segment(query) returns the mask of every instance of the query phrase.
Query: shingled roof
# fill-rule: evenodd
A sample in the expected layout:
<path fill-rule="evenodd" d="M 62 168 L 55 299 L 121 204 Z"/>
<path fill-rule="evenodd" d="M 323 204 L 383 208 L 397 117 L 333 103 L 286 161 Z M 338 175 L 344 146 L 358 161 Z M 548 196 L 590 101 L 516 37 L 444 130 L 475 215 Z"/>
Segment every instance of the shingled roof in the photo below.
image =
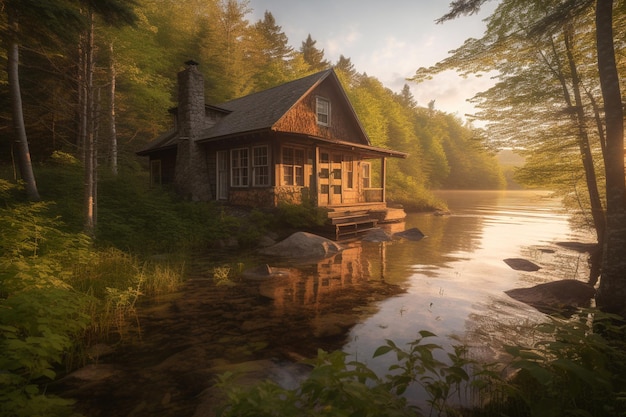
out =
<path fill-rule="evenodd" d="M 201 141 L 212 140 L 235 135 L 266 130 L 270 130 L 275 123 L 310 90 L 320 83 L 330 75 L 335 73 L 330 69 L 259 92 L 255 93 L 210 107 L 224 111 L 225 115 L 213 126 L 202 132 L 196 140 Z M 175 147 L 177 139 L 176 130 L 174 129 L 163 133 L 136 154 L 145 155 L 155 151 Z"/>
<path fill-rule="evenodd" d="M 333 69 L 324 71 L 265 90 L 223 103 L 217 106 L 230 112 L 227 116 L 223 117 L 216 125 L 200 134 L 199 140 L 218 138 L 231 135 L 270 129 L 284 115 L 309 91 L 320 83 L 331 74 L 333 74 Z"/>

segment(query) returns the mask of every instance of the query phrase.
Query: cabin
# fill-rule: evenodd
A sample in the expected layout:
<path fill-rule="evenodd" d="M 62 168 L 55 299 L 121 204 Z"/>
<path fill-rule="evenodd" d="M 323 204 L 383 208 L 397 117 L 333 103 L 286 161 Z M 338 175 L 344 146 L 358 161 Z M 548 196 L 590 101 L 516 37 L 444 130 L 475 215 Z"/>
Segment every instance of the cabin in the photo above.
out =
<path fill-rule="evenodd" d="M 256 93 L 216 105 L 206 104 L 203 78 L 196 62 L 188 61 L 185 69 L 178 74 L 178 107 L 169 110 L 174 119 L 174 126 L 136 154 L 149 158 L 150 180 L 153 185 L 171 184 L 180 195 L 195 201 L 213 200 L 232 205 L 269 208 L 276 207 L 282 202 L 299 204 L 306 200 L 317 206 L 328 209 L 329 222 L 334 225 L 336 236 L 358 232 L 375 226 L 377 222 L 405 217 L 386 205 L 385 184 L 387 158 L 407 158 L 407 153 L 372 146 L 334 71 L 330 69 Z"/>

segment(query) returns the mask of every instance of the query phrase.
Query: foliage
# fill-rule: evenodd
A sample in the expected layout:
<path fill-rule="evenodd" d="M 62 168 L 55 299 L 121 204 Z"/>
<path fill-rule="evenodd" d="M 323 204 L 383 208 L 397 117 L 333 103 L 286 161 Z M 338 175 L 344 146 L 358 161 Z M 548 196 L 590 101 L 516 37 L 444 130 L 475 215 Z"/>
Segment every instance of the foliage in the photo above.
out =
<path fill-rule="evenodd" d="M 454 353 L 448 354 L 449 364 L 436 359 L 434 353 L 442 347 L 424 341 L 435 334 L 421 330 L 419 338 L 409 344 L 407 349 L 402 349 L 390 340 L 375 351 L 374 358 L 392 352 L 396 354 L 397 362 L 388 369 L 391 373 L 382 378 L 358 360 L 347 362 L 347 354 L 339 351 L 329 353 L 319 350 L 317 358 L 306 362 L 314 367 L 297 389 L 285 389 L 270 380 L 248 389 L 237 384 L 236 376 L 230 373 L 219 376 L 217 386 L 226 392 L 227 399 L 217 415 L 224 416 L 410 416 L 431 415 L 434 411 L 438 415 L 459 416 L 458 410 L 449 404 L 450 399 L 461 392 L 464 387 L 480 389 L 487 387 L 486 383 L 496 379 L 498 375 L 487 366 L 481 366 L 475 361 L 468 358 L 463 347 L 456 347 Z M 428 403 L 432 410 L 424 415 L 417 406 L 409 404 L 402 394 L 414 383 L 420 384 L 430 396 Z"/>
<path fill-rule="evenodd" d="M 308 229 L 323 225 L 327 219 L 326 212 L 321 208 L 315 206 L 312 200 L 304 198 L 301 204 L 279 203 L 277 214 L 278 221 L 281 225 L 297 229 Z"/>
<path fill-rule="evenodd" d="M 73 260 L 79 259 L 88 252 L 88 240 L 84 236 L 67 234 L 59 230 L 57 219 L 45 217 L 49 204 L 41 203 L 26 204 L 0 207 L 0 350 L 2 354 L 0 358 L 0 401 L 3 405 L 3 415 L 16 416 L 60 415 L 69 414 L 68 401 L 46 396 L 40 391 L 39 384 L 54 379 L 56 374 L 55 369 L 64 359 L 64 355 L 72 346 L 88 325 L 89 317 L 83 312 L 89 297 L 75 291 L 64 280 L 70 275 L 68 270 Z"/>
<path fill-rule="evenodd" d="M 226 392 L 227 402 L 218 410 L 217 415 L 223 417 L 241 417 L 245 416 L 256 417 L 355 416 L 388 417 L 416 416 L 414 407 L 408 407 L 404 398 L 393 395 L 376 375 L 363 364 L 356 362 L 346 362 L 346 354 L 338 351 L 329 353 L 320 350 L 316 359 L 310 362 L 314 367 L 306 379 L 294 390 L 286 389 L 271 381 L 267 381 L 251 388 L 246 388 L 238 383 L 236 375 L 229 373 L 218 376 L 217 386 Z"/>
<path fill-rule="evenodd" d="M 428 415 L 451 416 L 514 416 L 521 417 L 626 415 L 626 349 L 625 326 L 619 317 L 588 309 L 570 320 L 555 318 L 536 327 L 540 342 L 531 347 L 513 346 L 506 347 L 511 359 L 498 367 L 471 359 L 465 347 L 458 345 L 446 353 L 441 346 L 427 342 L 435 334 L 420 330 L 419 337 L 403 349 L 390 340 L 375 351 L 374 357 L 394 353 L 397 359 L 389 368 L 389 374 L 382 378 L 361 362 L 346 362 L 346 353 L 318 351 L 318 358 L 306 362 L 314 367 L 295 389 L 287 389 L 270 380 L 248 387 L 240 385 L 236 375 L 229 373 L 218 376 L 217 386 L 227 395 L 217 415 L 224 416 L 415 416 Z M 407 391 L 414 390 L 416 383 L 429 398 L 425 401 L 430 408 L 426 413 L 407 402 Z"/>
<path fill-rule="evenodd" d="M 588 311 L 580 314 L 570 321 L 552 317 L 550 322 L 539 325 L 536 329 L 542 336 L 543 341 L 533 346 L 508 346 L 506 350 L 513 357 L 510 366 L 518 371 L 513 381 L 518 389 L 518 393 L 532 416 L 563 416 L 580 415 L 597 416 L 626 414 L 626 341 L 624 337 L 626 326 L 618 317 L 594 311 Z"/>
<path fill-rule="evenodd" d="M 148 181 L 132 172 L 128 172 L 115 176 L 105 177 L 101 182 L 99 217 L 98 243 L 102 245 L 110 245 L 139 254 L 150 254 L 166 252 L 181 252 L 190 251 L 198 247 L 205 247 L 214 241 L 228 236 L 237 225 L 236 221 L 225 214 L 217 205 L 210 203 L 195 203 L 181 200 L 173 194 L 158 188 L 147 188 Z"/>
<path fill-rule="evenodd" d="M 136 300 L 143 294 L 157 294 L 175 289 L 182 279 L 182 262 L 173 257 L 141 263 L 137 258 L 113 248 L 95 249 L 90 238 L 82 234 L 71 232 L 56 213 L 70 213 L 49 202 L 28 203 L 13 199 L 17 186 L 0 179 L 0 198 L 3 202 L 0 212 L 0 352 L 0 398 L 3 416 L 58 416 L 71 414 L 71 402 L 44 394 L 40 386 L 54 379 L 62 364 L 69 368 L 84 364 L 86 346 L 117 334 L 120 339 L 129 331 L 128 320 L 134 318 Z"/>

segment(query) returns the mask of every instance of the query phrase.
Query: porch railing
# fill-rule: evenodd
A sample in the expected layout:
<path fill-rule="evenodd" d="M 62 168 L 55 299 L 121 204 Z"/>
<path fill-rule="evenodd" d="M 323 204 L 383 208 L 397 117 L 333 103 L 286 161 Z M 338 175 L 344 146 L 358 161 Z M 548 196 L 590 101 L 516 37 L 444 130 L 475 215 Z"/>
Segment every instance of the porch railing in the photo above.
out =
<path fill-rule="evenodd" d="M 383 202 L 383 188 L 366 188 L 368 189 L 364 189 L 364 194 L 365 202 Z"/>

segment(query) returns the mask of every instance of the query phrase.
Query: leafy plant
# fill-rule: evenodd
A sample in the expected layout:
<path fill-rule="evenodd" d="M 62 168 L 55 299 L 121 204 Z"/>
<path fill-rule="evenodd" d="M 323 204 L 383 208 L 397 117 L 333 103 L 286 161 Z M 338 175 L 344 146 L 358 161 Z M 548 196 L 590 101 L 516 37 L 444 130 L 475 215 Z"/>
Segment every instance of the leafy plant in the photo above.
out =
<path fill-rule="evenodd" d="M 626 415 L 626 347 L 624 339 L 626 327 L 619 317 L 595 311 L 586 311 L 570 320 L 551 317 L 550 322 L 537 326 L 536 330 L 542 334 L 542 341 L 532 346 L 507 346 L 506 350 L 513 358 L 510 366 L 518 371 L 512 383 L 518 388 L 517 392 L 532 416 L 568 416 L 572 415 L 601 416 L 607 415 L 620 416 Z"/>
<path fill-rule="evenodd" d="M 389 340 L 375 351 L 374 358 L 389 353 L 395 353 L 397 362 L 388 369 L 394 373 L 387 376 L 388 380 L 387 385 L 398 395 L 402 395 L 412 384 L 418 384 L 429 396 L 427 403 L 431 406 L 431 411 L 436 411 L 438 415 L 460 415 L 457 405 L 451 405 L 451 400 L 454 396 L 462 403 L 470 402 L 475 390 L 479 391 L 477 397 L 484 395 L 484 387 L 490 386 L 493 390 L 493 383 L 499 379 L 499 375 L 491 365 L 483 364 L 469 358 L 465 346 L 458 345 L 453 347 L 454 351 L 446 353 L 447 361 L 442 361 L 436 358 L 436 351 L 444 352 L 441 346 L 431 343 L 425 343 L 426 339 L 436 336 L 432 332 L 421 330 L 418 338 L 408 344 L 408 349 L 399 348 L 393 341 Z"/>
<path fill-rule="evenodd" d="M 223 417 L 282 417 L 333 416 L 393 417 L 416 416 L 416 410 L 412 407 L 408 406 L 404 398 L 394 395 L 380 380 L 375 373 L 359 362 L 346 362 L 346 354 L 339 351 L 328 353 L 320 350 L 316 359 L 309 362 L 313 367 L 311 372 L 298 388 L 293 390 L 286 389 L 269 380 L 250 388 L 245 388 L 239 384 L 236 375 L 229 372 L 218 377 L 217 386 L 226 393 L 227 399 L 224 405 L 218 409 L 217 415 Z"/>

